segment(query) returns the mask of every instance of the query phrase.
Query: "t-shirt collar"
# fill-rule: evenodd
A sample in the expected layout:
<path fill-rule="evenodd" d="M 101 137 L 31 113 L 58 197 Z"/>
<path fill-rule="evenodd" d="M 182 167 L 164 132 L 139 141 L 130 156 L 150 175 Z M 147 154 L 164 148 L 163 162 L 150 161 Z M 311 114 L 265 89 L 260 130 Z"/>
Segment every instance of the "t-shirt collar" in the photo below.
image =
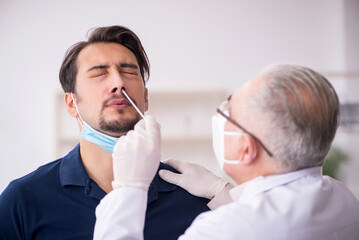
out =
<path fill-rule="evenodd" d="M 89 177 L 85 169 L 80 156 L 80 145 L 78 144 L 77 146 L 64 157 L 60 167 L 60 180 L 62 187 L 69 185 L 81 186 L 85 186 L 89 178 Z"/>
<path fill-rule="evenodd" d="M 85 169 L 81 159 L 80 152 L 80 146 L 79 144 L 64 157 L 60 167 L 60 182 L 62 187 L 71 185 L 76 186 L 81 186 L 85 187 L 85 194 L 89 195 L 96 198 L 101 199 L 107 194 L 100 188 L 97 185 L 88 175 Z M 155 201 L 158 197 L 158 192 L 166 192 L 175 190 L 178 187 L 161 179 L 157 173 L 149 188 L 148 195 L 148 203 Z M 162 169 L 173 170 L 167 164 L 160 163 L 159 170 Z M 98 192 L 94 190 L 98 188 Z"/>

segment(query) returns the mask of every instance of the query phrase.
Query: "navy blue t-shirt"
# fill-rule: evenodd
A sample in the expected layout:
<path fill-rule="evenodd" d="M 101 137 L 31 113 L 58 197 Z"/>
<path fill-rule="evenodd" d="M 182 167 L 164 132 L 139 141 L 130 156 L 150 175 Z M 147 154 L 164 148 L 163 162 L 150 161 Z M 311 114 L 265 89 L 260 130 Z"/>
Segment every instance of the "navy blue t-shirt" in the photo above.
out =
<path fill-rule="evenodd" d="M 40 167 L 35 171 L 19 179 L 12 181 L 0 196 L 0 239 L 82 239 L 92 239 L 95 221 L 95 208 L 106 194 L 88 175 L 83 166 L 78 144 L 69 154 L 62 158 Z M 199 213 L 209 210 L 207 206 L 208 200 L 203 198 L 196 197 L 181 188 L 166 182 L 156 175 L 149 188 L 144 234 L 145 239 L 177 239 L 191 223 Z M 161 163 L 159 169 L 168 169 L 175 171 L 168 165 Z"/>

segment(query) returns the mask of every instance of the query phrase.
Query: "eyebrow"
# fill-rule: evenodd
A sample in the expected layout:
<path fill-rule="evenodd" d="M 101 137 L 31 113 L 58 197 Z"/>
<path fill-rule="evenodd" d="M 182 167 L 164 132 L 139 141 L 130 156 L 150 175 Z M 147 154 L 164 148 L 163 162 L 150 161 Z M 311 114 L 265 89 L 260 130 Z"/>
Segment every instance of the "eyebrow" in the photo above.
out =
<path fill-rule="evenodd" d="M 134 64 L 128 63 L 122 63 L 118 66 L 121 68 L 129 68 L 138 69 L 138 66 Z"/>
<path fill-rule="evenodd" d="M 138 69 L 138 66 L 134 64 L 130 63 L 122 63 L 117 67 L 122 68 L 127 68 Z M 109 65 L 98 65 L 94 66 L 88 69 L 87 72 L 89 72 L 95 70 L 101 69 L 105 69 L 109 68 Z"/>
<path fill-rule="evenodd" d="M 94 66 L 88 69 L 87 72 L 89 72 L 95 70 L 101 69 L 105 69 L 109 67 L 108 65 L 98 65 Z"/>

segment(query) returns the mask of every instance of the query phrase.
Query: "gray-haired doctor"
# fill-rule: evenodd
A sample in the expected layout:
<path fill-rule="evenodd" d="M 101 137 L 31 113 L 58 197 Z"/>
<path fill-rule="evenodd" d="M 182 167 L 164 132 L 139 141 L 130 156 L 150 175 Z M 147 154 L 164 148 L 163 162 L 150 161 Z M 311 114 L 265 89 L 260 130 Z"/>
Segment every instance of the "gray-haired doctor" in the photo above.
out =
<path fill-rule="evenodd" d="M 213 142 L 217 159 L 223 169 L 238 185 L 232 188 L 223 181 L 200 166 L 176 161 L 169 161 L 181 174 L 165 171 L 160 173 L 161 177 L 184 188 L 193 194 L 213 199 L 215 203 L 212 211 L 200 214 L 179 239 L 304 239 L 354 239 L 359 239 L 359 202 L 343 183 L 322 175 L 322 166 L 336 132 L 339 114 L 339 103 L 335 90 L 325 78 L 309 68 L 292 65 L 271 65 L 236 91 L 228 100 L 217 109 L 218 114 L 213 117 Z M 113 155 L 114 175 L 113 190 L 101 201 L 96 211 L 95 239 L 143 239 L 143 232 L 148 188 L 154 176 L 160 160 L 160 125 L 151 117 L 146 117 L 136 125 L 135 129 L 119 140 L 115 147 Z"/>

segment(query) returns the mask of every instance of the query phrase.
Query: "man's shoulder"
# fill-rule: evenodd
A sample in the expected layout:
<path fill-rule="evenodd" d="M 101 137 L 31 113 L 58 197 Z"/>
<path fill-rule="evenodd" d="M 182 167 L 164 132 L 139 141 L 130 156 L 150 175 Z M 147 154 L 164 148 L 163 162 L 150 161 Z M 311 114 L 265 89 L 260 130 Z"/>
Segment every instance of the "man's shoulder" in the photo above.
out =
<path fill-rule="evenodd" d="M 60 168 L 65 158 L 70 158 L 70 159 L 74 158 L 74 154 L 78 153 L 78 146 L 77 146 L 65 156 L 58 159 L 45 164 L 39 167 L 35 170 L 21 177 L 10 182 L 9 186 L 6 188 L 13 188 L 18 189 L 25 188 L 27 189 L 31 185 L 33 189 L 36 186 L 40 186 L 48 184 L 53 184 L 54 182 L 59 183 Z"/>
<path fill-rule="evenodd" d="M 207 207 L 208 199 L 203 198 L 192 195 L 183 188 L 167 182 L 160 178 L 157 173 L 148 192 L 148 202 L 146 214 L 146 219 L 144 233 L 145 239 L 163 239 L 164 236 L 169 239 L 177 239 L 190 225 L 196 216 L 201 213 L 210 209 Z M 164 169 L 179 173 L 175 169 L 164 163 L 160 163 L 159 170 Z M 162 227 L 166 225 L 166 229 Z M 176 219 L 176 222 L 171 220 Z"/>
<path fill-rule="evenodd" d="M 45 192 L 50 188 L 54 187 L 58 181 L 56 179 L 58 175 L 58 170 L 61 163 L 61 159 L 58 159 L 39 167 L 39 168 L 32 172 L 24 176 L 14 180 L 9 183 L 9 184 L 1 194 L 0 197 L 0 209 L 4 210 L 8 208 L 16 209 L 19 205 L 17 204 L 31 201 L 32 196 L 38 196 L 40 193 Z"/>
<path fill-rule="evenodd" d="M 51 178 L 58 174 L 59 169 L 63 158 L 61 158 L 43 165 L 39 167 L 35 170 L 25 175 L 24 176 L 14 180 L 9 184 L 11 185 L 21 187 L 21 186 L 30 184 L 34 184 L 38 182 L 46 181 L 49 178 Z"/>
<path fill-rule="evenodd" d="M 183 205 L 187 204 L 189 208 L 195 208 L 199 206 L 203 206 L 202 212 L 208 210 L 207 204 L 210 200 L 200 197 L 194 196 L 184 189 L 176 185 L 169 183 L 165 181 L 157 174 L 156 175 L 153 182 L 158 193 L 159 194 L 163 193 L 166 195 L 162 195 L 157 199 L 161 201 L 166 198 L 172 202 L 177 202 L 177 204 Z M 178 171 L 165 163 L 160 163 L 159 170 L 163 169 L 171 171 L 176 173 L 180 173 Z M 149 195 L 149 202 L 151 202 L 152 197 L 150 192 Z"/>
<path fill-rule="evenodd" d="M 171 172 L 179 173 L 176 169 L 165 163 L 161 162 L 159 168 L 159 170 L 163 169 L 173 171 Z"/>
<path fill-rule="evenodd" d="M 62 158 L 61 158 L 41 166 L 37 169 L 21 177 L 10 182 L 7 187 L 1 195 L 8 194 L 12 195 L 21 192 L 33 191 L 30 189 L 36 189 L 36 186 L 49 183 L 59 176 L 59 168 L 61 164 Z"/>

